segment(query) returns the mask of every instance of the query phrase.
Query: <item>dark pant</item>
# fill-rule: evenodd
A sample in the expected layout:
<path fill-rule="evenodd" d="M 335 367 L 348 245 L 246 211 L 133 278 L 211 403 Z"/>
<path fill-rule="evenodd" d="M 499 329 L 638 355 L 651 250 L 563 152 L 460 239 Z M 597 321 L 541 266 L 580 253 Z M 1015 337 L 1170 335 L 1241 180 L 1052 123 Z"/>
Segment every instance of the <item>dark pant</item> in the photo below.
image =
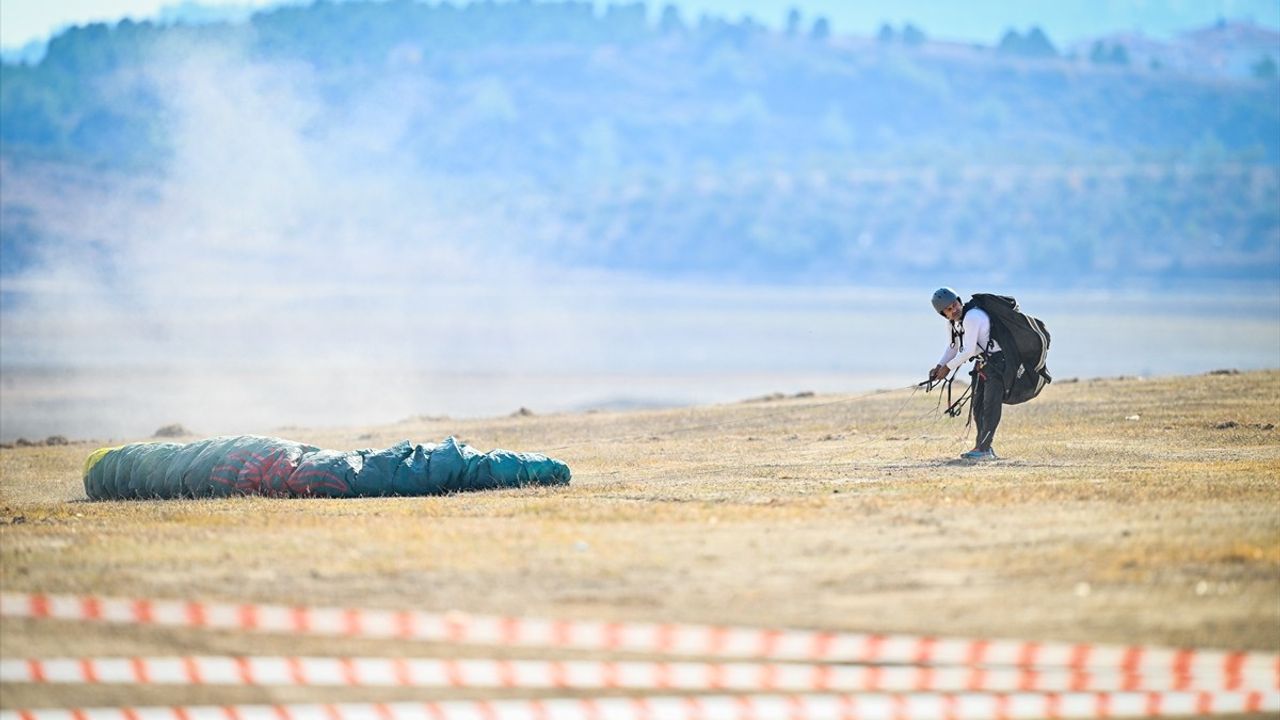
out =
<path fill-rule="evenodd" d="M 977 438 L 976 449 L 984 451 L 991 449 L 993 438 L 1001 418 L 1004 392 L 1003 376 L 1006 368 L 1005 356 L 1003 352 L 997 352 L 987 356 L 984 362 L 976 368 L 976 381 L 973 394 L 973 413 L 977 430 Z"/>

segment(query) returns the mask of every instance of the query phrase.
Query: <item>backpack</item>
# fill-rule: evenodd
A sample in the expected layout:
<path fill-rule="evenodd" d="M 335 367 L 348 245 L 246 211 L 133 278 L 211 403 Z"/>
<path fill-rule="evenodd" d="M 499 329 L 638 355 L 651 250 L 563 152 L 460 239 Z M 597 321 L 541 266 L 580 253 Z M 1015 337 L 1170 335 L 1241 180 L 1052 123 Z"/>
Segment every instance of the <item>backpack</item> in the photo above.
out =
<path fill-rule="evenodd" d="M 976 307 L 987 313 L 991 321 L 991 337 L 1006 354 L 1004 378 L 1004 404 L 1019 404 L 1034 398 L 1053 380 L 1045 364 L 1050 344 L 1050 334 L 1042 321 L 1022 312 L 1015 298 L 993 294 L 977 293 L 964 306 L 964 312 Z"/>

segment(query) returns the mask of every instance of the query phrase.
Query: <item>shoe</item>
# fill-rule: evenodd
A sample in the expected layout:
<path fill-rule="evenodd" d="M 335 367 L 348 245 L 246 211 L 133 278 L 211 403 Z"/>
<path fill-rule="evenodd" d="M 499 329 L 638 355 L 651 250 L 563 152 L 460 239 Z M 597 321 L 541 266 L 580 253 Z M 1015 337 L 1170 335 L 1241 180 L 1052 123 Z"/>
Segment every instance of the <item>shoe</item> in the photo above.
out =
<path fill-rule="evenodd" d="M 993 450 L 989 449 L 985 451 L 977 450 L 976 449 L 965 453 L 960 456 L 961 459 L 976 461 L 986 461 L 999 459 L 998 458 Z"/>

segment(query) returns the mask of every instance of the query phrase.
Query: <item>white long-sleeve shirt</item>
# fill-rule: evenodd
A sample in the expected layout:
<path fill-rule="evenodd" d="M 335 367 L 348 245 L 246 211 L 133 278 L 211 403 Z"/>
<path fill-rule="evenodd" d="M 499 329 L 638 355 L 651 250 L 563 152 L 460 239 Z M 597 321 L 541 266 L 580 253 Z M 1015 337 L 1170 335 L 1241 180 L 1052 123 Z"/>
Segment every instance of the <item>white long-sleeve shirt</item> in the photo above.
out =
<path fill-rule="evenodd" d="M 990 336 L 990 318 L 986 312 L 977 308 L 972 308 L 963 316 L 963 332 L 959 337 L 953 338 L 939 361 L 938 365 L 945 365 L 950 371 L 954 371 L 980 353 L 985 351 L 993 353 L 1000 351 L 1000 347 Z"/>

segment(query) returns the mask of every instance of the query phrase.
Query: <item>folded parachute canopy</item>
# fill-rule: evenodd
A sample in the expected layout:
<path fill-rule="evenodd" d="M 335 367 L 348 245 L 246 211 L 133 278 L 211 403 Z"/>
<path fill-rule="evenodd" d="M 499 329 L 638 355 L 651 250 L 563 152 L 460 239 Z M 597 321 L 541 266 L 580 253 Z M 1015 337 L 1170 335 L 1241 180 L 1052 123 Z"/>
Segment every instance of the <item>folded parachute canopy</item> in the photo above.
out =
<path fill-rule="evenodd" d="M 538 454 L 499 450 L 483 454 L 450 437 L 437 445 L 411 445 L 407 440 L 384 450 L 333 451 L 277 438 L 254 436 L 225 436 L 189 443 L 141 443 L 97 450 L 85 462 L 84 483 L 89 499 L 173 498 L 251 495 L 307 497 L 415 496 L 532 485 L 568 485 L 571 472 L 563 462 Z"/>

